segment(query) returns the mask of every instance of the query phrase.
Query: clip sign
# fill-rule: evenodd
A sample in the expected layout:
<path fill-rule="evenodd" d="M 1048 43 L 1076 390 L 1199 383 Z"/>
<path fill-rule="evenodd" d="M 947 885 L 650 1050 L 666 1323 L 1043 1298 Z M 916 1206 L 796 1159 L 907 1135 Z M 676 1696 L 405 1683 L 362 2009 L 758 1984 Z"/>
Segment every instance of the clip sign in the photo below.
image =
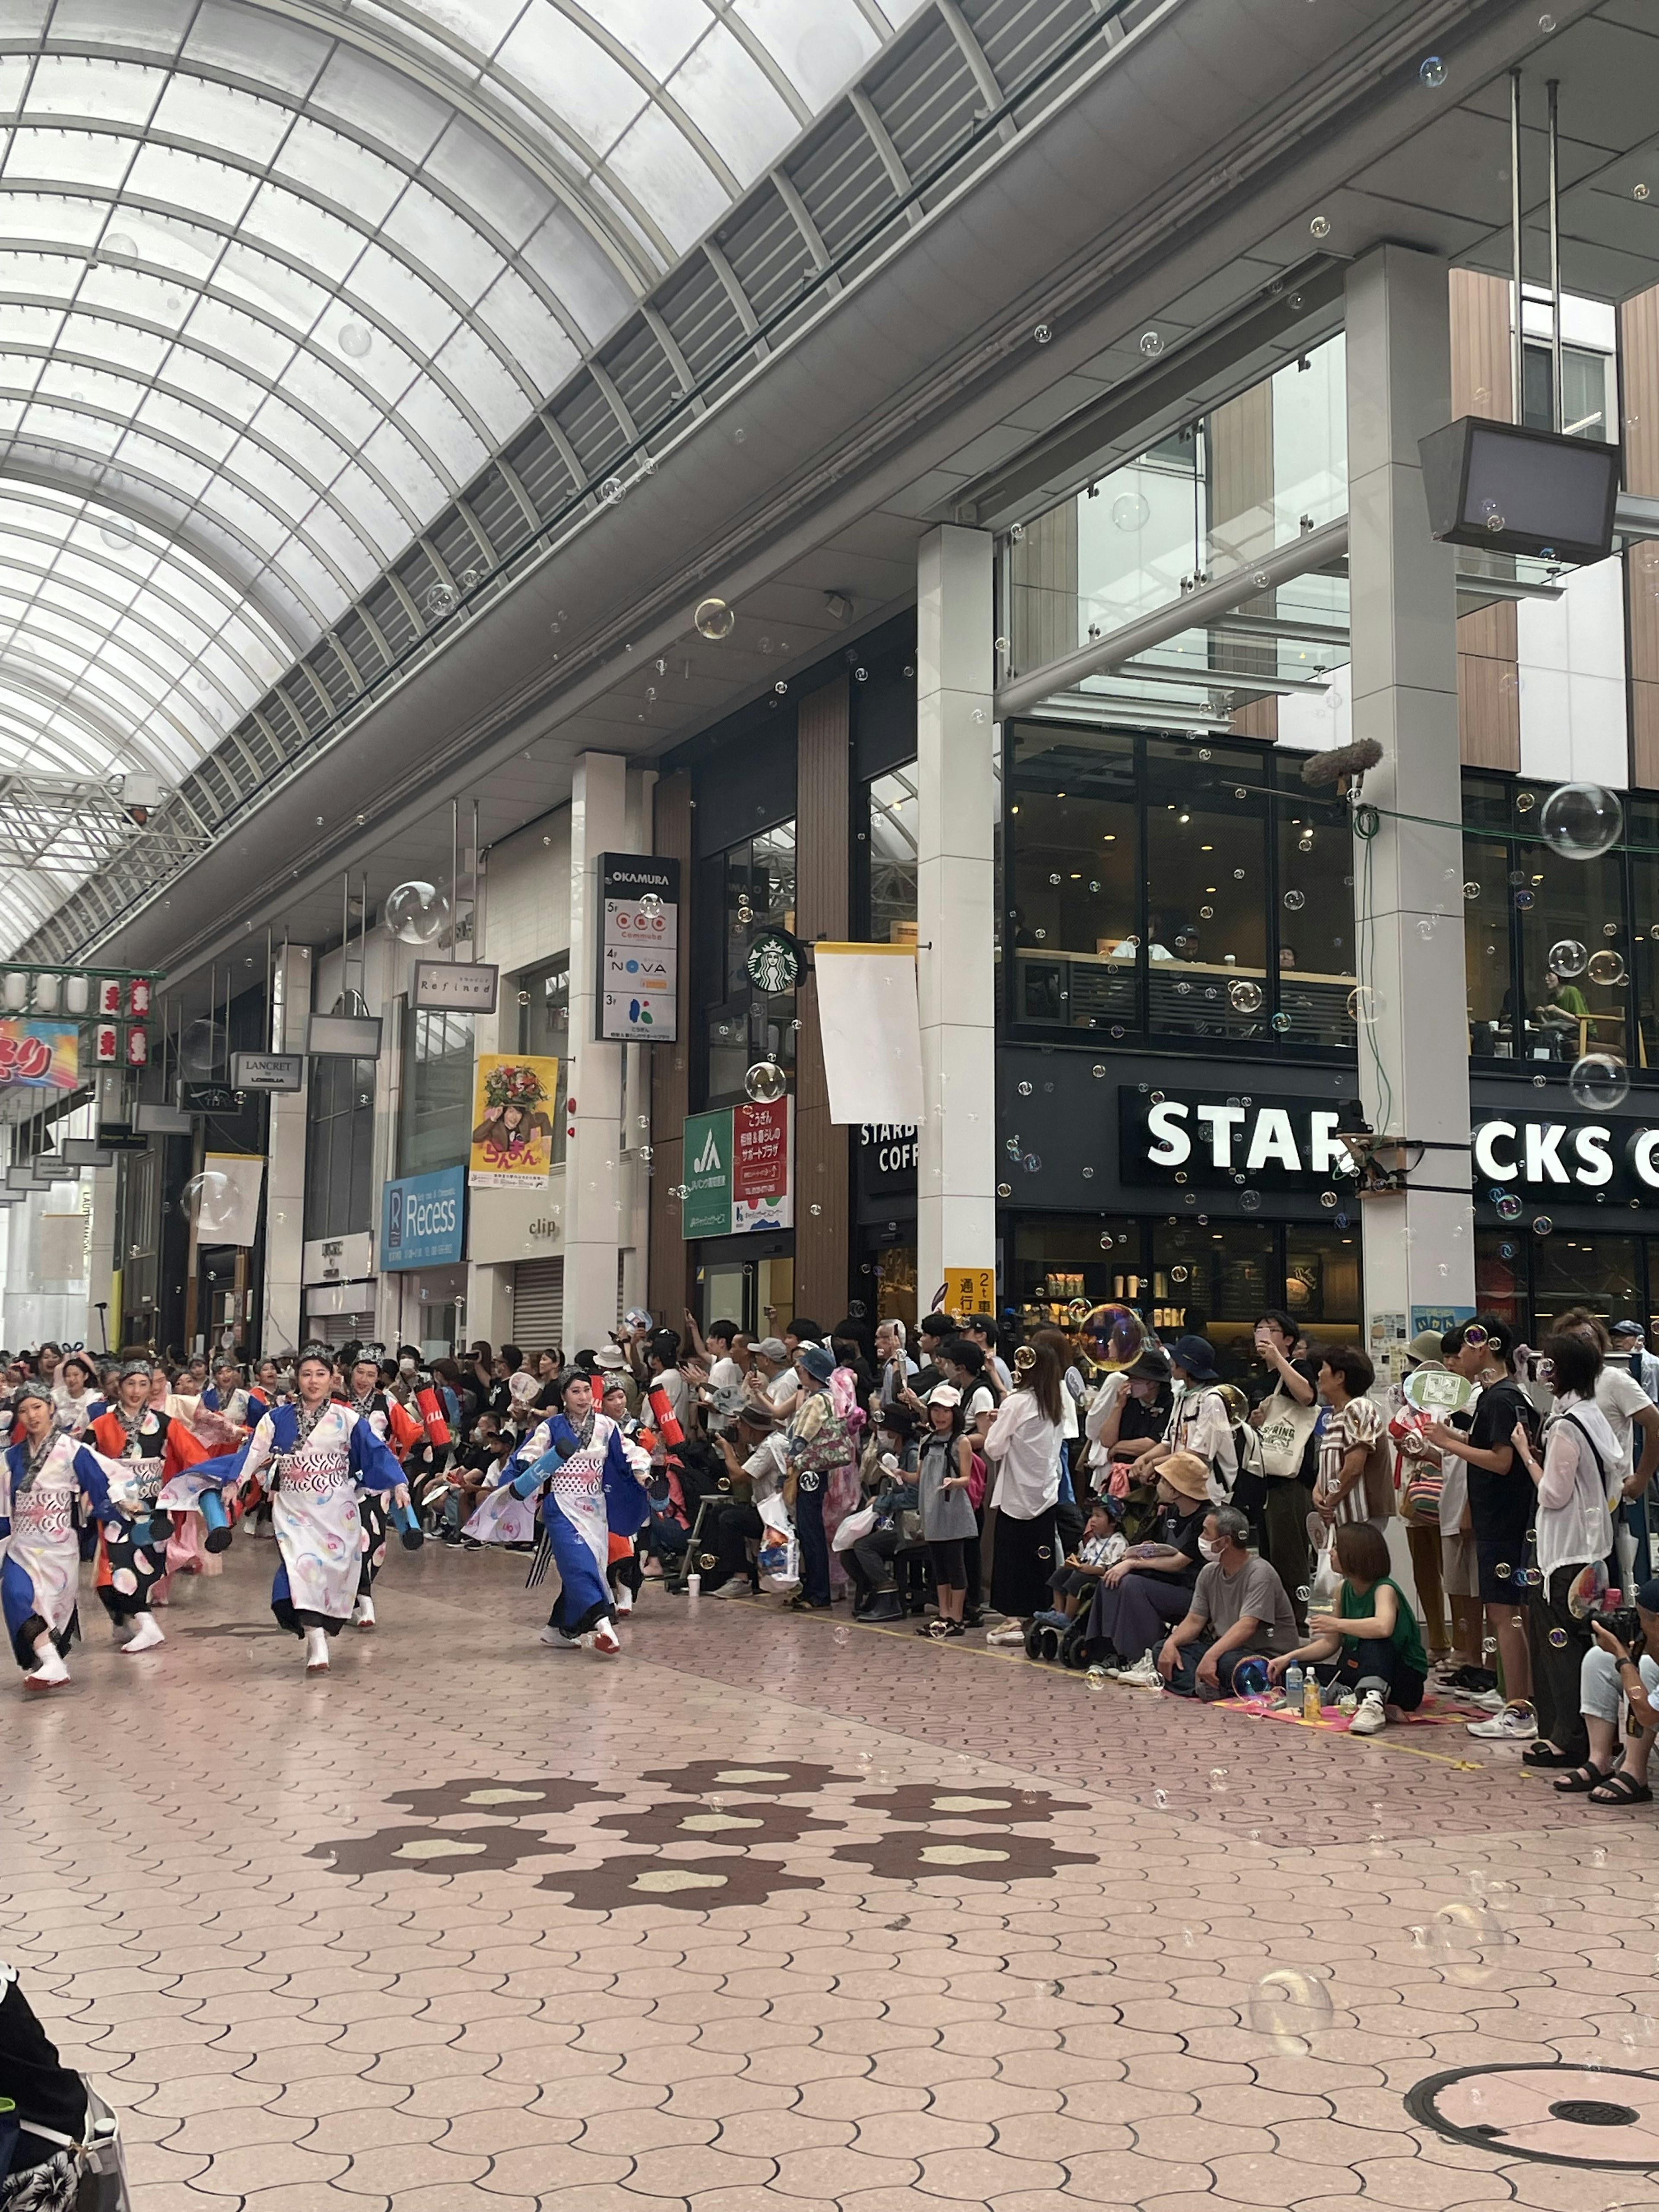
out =
<path fill-rule="evenodd" d="M 234 1088 L 240 1091 L 252 1090 L 279 1092 L 297 1092 L 303 1088 L 305 1068 L 304 1055 L 236 1052 L 232 1055 L 232 1079 Z"/>
<path fill-rule="evenodd" d="M 492 1014 L 497 1011 L 499 967 L 490 963 L 416 962 L 409 1002 L 415 1009 Z"/>
<path fill-rule="evenodd" d="M 958 1315 L 994 1312 L 995 1274 L 994 1267 L 945 1267 L 944 1306 L 947 1311 Z"/>
<path fill-rule="evenodd" d="M 632 854 L 599 854 L 598 863 L 601 921 L 597 998 L 599 1041 L 675 1042 L 677 1037 L 678 939 L 680 865 L 677 860 Z"/>

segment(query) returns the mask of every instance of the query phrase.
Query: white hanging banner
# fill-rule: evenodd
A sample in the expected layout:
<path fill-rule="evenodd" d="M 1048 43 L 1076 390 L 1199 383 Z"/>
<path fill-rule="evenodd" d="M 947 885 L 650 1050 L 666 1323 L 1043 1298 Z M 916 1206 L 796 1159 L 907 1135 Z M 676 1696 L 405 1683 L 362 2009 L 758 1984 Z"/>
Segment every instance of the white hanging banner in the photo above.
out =
<path fill-rule="evenodd" d="M 832 1123 L 919 1125 L 924 1117 L 915 956 L 912 948 L 890 945 L 819 942 L 811 946 L 823 1051 Z"/>

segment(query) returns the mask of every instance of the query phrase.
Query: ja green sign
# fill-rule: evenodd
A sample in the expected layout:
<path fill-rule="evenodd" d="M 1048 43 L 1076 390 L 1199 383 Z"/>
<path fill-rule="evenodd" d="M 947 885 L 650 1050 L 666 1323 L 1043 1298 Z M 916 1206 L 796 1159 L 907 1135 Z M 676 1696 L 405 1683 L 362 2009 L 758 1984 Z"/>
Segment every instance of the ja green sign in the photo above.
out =
<path fill-rule="evenodd" d="M 731 1234 L 732 1226 L 732 1116 L 730 1108 L 688 1117 L 684 1124 L 682 1234 L 685 1240 Z"/>

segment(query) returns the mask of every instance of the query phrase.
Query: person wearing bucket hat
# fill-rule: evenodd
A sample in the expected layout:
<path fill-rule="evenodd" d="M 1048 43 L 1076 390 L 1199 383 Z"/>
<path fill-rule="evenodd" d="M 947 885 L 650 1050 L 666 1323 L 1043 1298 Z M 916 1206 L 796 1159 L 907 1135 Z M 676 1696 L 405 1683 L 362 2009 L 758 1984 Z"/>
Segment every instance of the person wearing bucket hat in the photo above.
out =
<path fill-rule="evenodd" d="M 125 1473 L 119 1463 L 58 1429 L 52 1385 L 44 1379 L 29 1379 L 14 1395 L 16 1441 L 0 1455 L 0 1537 L 7 1540 L 3 1565 L 0 1565 L 0 1612 L 27 1692 L 46 1692 L 70 1680 L 65 1655 L 79 1632 L 76 1607 L 81 1544 L 74 1517 L 76 1497 L 84 1493 L 100 1522 L 121 1522 L 127 1496 Z"/>
<path fill-rule="evenodd" d="M 1157 1483 L 1158 1515 L 1148 1539 L 1136 1545 L 1101 1580 L 1090 1610 L 1085 1644 L 1092 1664 L 1110 1677 L 1139 1687 L 1162 1688 L 1154 1656 L 1172 1626 L 1185 1617 L 1200 1566 L 1200 1531 L 1210 1504 L 1208 1468 L 1194 1454 L 1179 1451 L 1158 1455 L 1149 1468 Z"/>
<path fill-rule="evenodd" d="M 800 1343 L 793 1359 L 802 1391 L 790 1419 L 785 1448 L 794 1496 L 785 1502 L 792 1504 L 800 1555 L 801 1589 L 788 1602 L 794 1610 L 827 1610 L 832 1600 L 829 1534 L 823 1520 L 826 1497 L 833 1475 L 856 1458 L 847 1422 L 836 1408 L 828 1386 L 836 1367 L 835 1354 L 817 1343 Z"/>
<path fill-rule="evenodd" d="M 1149 1341 L 1128 1367 L 1103 1377 L 1085 1416 L 1085 1434 L 1088 1443 L 1086 1462 L 1094 1489 L 1103 1492 L 1110 1485 L 1113 1463 L 1131 1461 L 1164 1435 L 1171 1410 L 1170 1364 L 1160 1345 Z"/>
<path fill-rule="evenodd" d="M 1173 1408 L 1159 1445 L 1164 1450 L 1196 1455 L 1208 1470 L 1212 1500 L 1226 1502 L 1239 1466 L 1231 1413 L 1222 1393 L 1212 1346 L 1205 1338 L 1188 1334 L 1167 1347 L 1175 1385 Z M 1153 1457 L 1158 1447 L 1154 1445 L 1144 1456 Z"/>

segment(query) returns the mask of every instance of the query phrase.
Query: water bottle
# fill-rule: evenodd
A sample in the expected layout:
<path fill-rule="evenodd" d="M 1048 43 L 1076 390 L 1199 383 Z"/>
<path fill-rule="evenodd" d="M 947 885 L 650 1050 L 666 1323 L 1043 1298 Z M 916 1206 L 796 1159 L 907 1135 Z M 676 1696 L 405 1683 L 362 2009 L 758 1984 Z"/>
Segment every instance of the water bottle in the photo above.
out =
<path fill-rule="evenodd" d="M 1292 1706 L 1300 1706 L 1303 1697 L 1304 1673 L 1300 1665 L 1293 1662 L 1286 1668 L 1283 1680 L 1283 1685 L 1286 1703 Z"/>

